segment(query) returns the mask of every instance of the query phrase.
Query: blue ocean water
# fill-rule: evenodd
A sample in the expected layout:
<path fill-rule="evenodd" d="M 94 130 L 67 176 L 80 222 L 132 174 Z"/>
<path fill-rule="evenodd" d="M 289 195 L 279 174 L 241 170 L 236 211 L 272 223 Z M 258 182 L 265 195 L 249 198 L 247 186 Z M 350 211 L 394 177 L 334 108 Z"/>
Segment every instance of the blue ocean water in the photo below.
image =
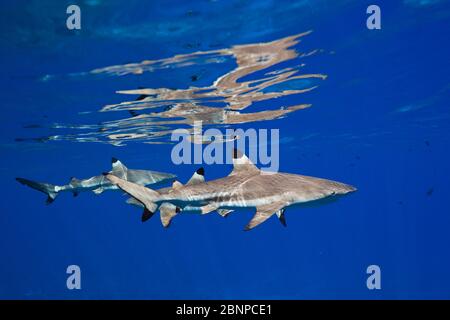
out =
<path fill-rule="evenodd" d="M 383 299 L 450 298 L 449 211 L 450 130 L 449 35 L 450 4 L 444 0 L 377 1 L 382 13 L 382 30 L 366 29 L 366 9 L 373 1 L 219 1 L 120 1 L 116 0 L 48 1 L 4 1 L 0 4 L 1 100 L 2 121 L 0 141 L 1 210 L 0 221 L 0 298 L 39 299 L 336 299 Z M 126 204 L 120 192 L 84 193 L 75 198 L 63 193 L 50 205 L 45 205 L 45 196 L 14 181 L 17 176 L 62 185 L 72 177 L 85 178 L 109 170 L 111 156 L 121 159 L 127 167 L 172 172 L 184 183 L 199 166 L 171 163 L 172 145 L 165 143 L 169 137 L 148 138 L 146 123 L 121 126 L 120 121 L 130 117 L 128 111 L 98 112 L 105 106 L 128 101 L 115 91 L 142 88 L 188 89 L 193 86 L 207 89 L 222 75 L 236 68 L 236 60 L 213 51 L 249 44 L 266 43 L 313 30 L 293 47 L 300 53 L 316 52 L 304 59 L 297 56 L 270 67 L 271 72 L 301 66 L 301 74 L 326 74 L 325 80 L 314 78 L 278 83 L 263 92 L 302 89 L 318 84 L 315 90 L 252 103 L 244 112 L 255 112 L 308 103 L 310 108 L 295 111 L 281 118 L 236 124 L 235 128 L 280 129 L 280 171 L 331 179 L 355 185 L 358 191 L 335 202 L 309 208 L 286 208 L 287 229 L 273 218 L 249 232 L 241 231 L 254 214 L 252 209 L 238 210 L 225 219 L 217 215 L 178 215 L 169 229 L 163 229 L 157 216 L 142 224 L 140 220 L 141 210 Z M 158 68 L 124 74 L 90 73 L 96 69 L 207 51 L 209 60 L 196 56 L 186 65 L 162 64 Z M 66 29 L 66 7 L 78 3 L 82 13 L 82 30 Z M 82 290 L 66 289 L 66 267 L 73 264 L 81 267 Z M 366 267 L 375 264 L 381 268 L 381 290 L 368 290 Z M 204 165 L 207 179 L 221 178 L 230 172 L 231 165 Z M 123 134 L 143 133 L 145 138 L 111 139 L 111 134 Z M 203 105 L 222 107 L 230 101 L 219 99 Z M 261 79 L 262 75 L 250 74 L 239 81 Z M 212 123 L 211 127 L 226 128 L 226 124 Z"/>

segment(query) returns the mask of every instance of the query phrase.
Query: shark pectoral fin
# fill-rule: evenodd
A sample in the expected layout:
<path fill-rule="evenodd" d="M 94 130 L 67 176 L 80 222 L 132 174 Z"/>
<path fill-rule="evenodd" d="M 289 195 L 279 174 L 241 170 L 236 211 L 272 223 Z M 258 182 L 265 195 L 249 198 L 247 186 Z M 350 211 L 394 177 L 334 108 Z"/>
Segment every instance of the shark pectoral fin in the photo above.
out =
<path fill-rule="evenodd" d="M 202 167 L 197 170 L 186 184 L 187 185 L 194 185 L 196 184 L 205 182 L 204 172 L 204 168 Z"/>
<path fill-rule="evenodd" d="M 217 209 L 217 212 L 223 217 L 227 217 L 229 213 L 233 212 L 235 210 L 227 209 Z"/>
<path fill-rule="evenodd" d="M 287 227 L 286 221 L 284 213 L 285 209 L 284 208 L 282 209 L 277 211 L 276 214 L 281 224 L 285 227 Z"/>
<path fill-rule="evenodd" d="M 247 225 L 244 230 L 247 231 L 252 229 L 265 221 L 277 212 L 282 210 L 287 204 L 283 202 L 284 203 L 275 203 L 277 202 L 261 206 L 256 208 L 257 212 L 251 220 Z"/>
<path fill-rule="evenodd" d="M 104 190 L 102 187 L 98 187 L 100 188 L 97 188 L 93 190 L 92 191 L 97 195 L 101 194 Z"/>
<path fill-rule="evenodd" d="M 213 211 L 217 210 L 218 206 L 215 204 L 210 204 L 200 207 L 201 213 L 202 215 L 207 214 Z"/>
<path fill-rule="evenodd" d="M 131 197 L 126 200 L 127 205 L 128 204 L 133 205 L 140 207 L 144 207 L 144 205 L 139 201 L 132 197 Z"/>
<path fill-rule="evenodd" d="M 159 208 L 160 212 L 160 216 L 162 224 L 167 229 L 170 225 L 172 218 L 176 216 L 181 210 L 174 205 L 170 203 L 164 202 Z"/>

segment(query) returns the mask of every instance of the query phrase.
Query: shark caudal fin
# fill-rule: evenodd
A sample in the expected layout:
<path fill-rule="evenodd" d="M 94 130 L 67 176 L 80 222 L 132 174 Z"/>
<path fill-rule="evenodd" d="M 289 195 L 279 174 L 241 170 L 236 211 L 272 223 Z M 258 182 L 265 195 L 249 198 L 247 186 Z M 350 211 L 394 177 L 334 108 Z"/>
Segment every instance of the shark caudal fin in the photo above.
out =
<path fill-rule="evenodd" d="M 18 177 L 18 178 L 15 179 L 20 183 L 36 190 L 46 194 L 47 196 L 46 204 L 51 204 L 55 199 L 58 194 L 59 190 L 60 192 L 61 187 L 54 185 L 46 183 L 42 183 L 33 181 Z"/>
<path fill-rule="evenodd" d="M 154 213 L 158 209 L 158 205 L 154 202 L 159 198 L 160 194 L 159 193 L 151 189 L 145 187 L 122 179 L 110 173 L 104 173 L 105 177 L 114 184 L 118 186 L 122 190 L 126 193 L 134 198 L 138 201 L 144 205 L 144 211 L 142 217 L 143 222 L 149 219 Z"/>

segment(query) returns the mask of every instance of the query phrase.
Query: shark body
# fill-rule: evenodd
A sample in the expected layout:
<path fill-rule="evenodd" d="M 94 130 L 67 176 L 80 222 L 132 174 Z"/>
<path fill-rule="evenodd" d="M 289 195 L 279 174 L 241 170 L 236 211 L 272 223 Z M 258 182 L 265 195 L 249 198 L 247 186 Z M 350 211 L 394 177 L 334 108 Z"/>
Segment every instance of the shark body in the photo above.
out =
<path fill-rule="evenodd" d="M 185 186 L 175 182 L 172 188 L 167 188 L 156 191 L 133 183 L 111 174 L 106 174 L 106 178 L 144 205 L 143 222 L 159 208 L 161 212 L 161 219 L 165 215 L 171 218 L 186 208 L 197 208 L 204 214 L 220 209 L 230 209 L 248 207 L 256 207 L 256 213 L 244 230 L 250 230 L 262 223 L 275 213 L 283 224 L 285 224 L 284 211 L 286 207 L 297 204 L 309 202 L 334 196 L 346 194 L 357 190 L 349 185 L 334 181 L 294 174 L 284 173 L 263 173 L 243 154 L 235 150 L 233 158 L 234 167 L 231 173 L 226 177 L 210 181 L 191 181 L 194 177 Z"/>
<path fill-rule="evenodd" d="M 100 194 L 107 190 L 118 190 L 119 188 L 108 180 L 103 174 L 85 179 L 80 179 L 72 178 L 68 184 L 64 185 L 53 185 L 53 184 L 37 182 L 22 178 L 16 178 L 17 181 L 34 189 L 47 194 L 47 204 L 52 203 L 60 192 L 71 192 L 75 197 L 81 192 L 91 191 L 96 194 Z M 177 176 L 171 174 L 153 171 L 129 169 L 117 159 L 113 158 L 112 161 L 112 170 L 108 173 L 120 178 L 142 186 L 155 184 L 163 181 L 171 180 Z"/>

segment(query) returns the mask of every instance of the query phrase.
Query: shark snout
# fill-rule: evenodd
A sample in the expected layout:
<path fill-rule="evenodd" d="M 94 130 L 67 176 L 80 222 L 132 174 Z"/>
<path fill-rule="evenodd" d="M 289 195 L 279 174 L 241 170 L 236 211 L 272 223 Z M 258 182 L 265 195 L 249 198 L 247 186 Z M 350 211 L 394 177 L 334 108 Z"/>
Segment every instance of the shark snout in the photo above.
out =
<path fill-rule="evenodd" d="M 351 185 L 343 184 L 342 189 L 341 187 L 339 191 L 337 192 L 340 194 L 345 194 L 357 191 L 357 188 Z"/>

